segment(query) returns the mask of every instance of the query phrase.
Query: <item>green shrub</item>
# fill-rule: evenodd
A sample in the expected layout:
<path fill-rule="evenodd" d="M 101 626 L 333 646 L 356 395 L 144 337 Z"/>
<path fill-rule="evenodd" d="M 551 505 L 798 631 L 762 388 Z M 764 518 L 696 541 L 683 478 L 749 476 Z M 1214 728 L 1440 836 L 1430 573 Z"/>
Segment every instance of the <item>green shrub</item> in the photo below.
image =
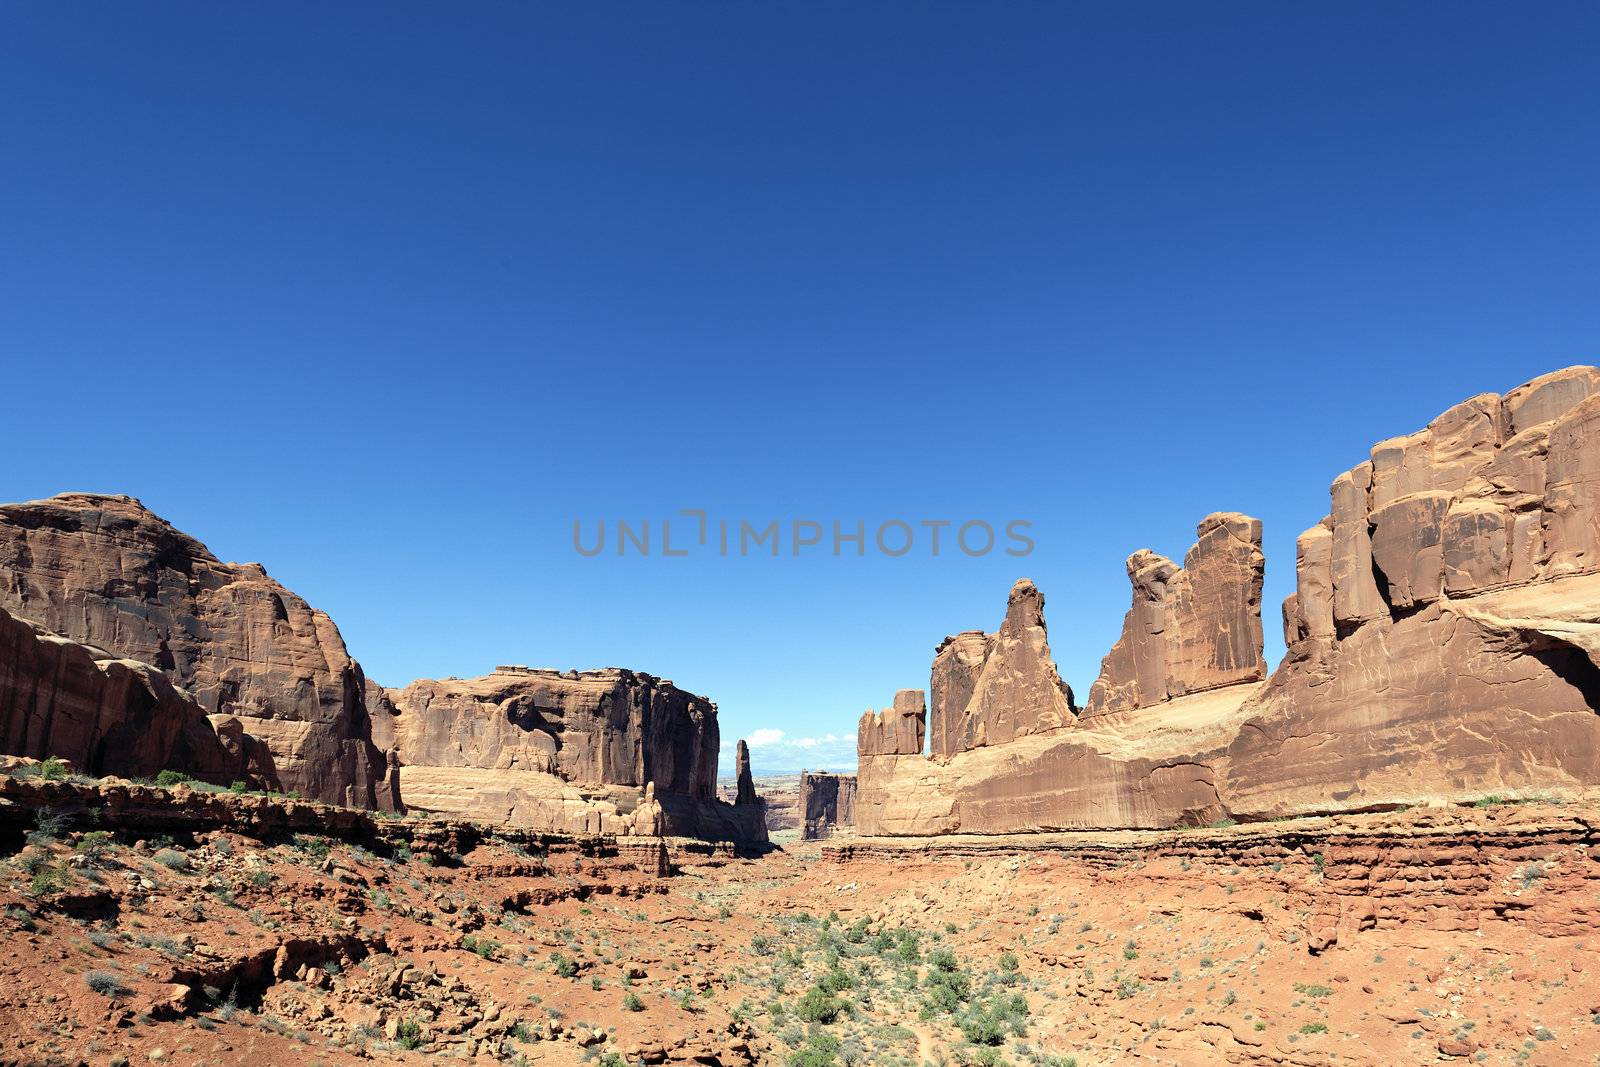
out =
<path fill-rule="evenodd" d="M 420 1024 L 413 1020 L 405 1020 L 400 1023 L 397 1029 L 396 1043 L 401 1049 L 412 1050 L 419 1048 L 423 1043 L 422 1033 Z"/>
<path fill-rule="evenodd" d="M 845 1008 L 843 1002 L 819 985 L 811 987 L 800 999 L 796 1007 L 796 1012 L 804 1021 L 830 1024 L 835 1021 Z"/>
<path fill-rule="evenodd" d="M 165 769 L 156 774 L 155 783 L 159 786 L 167 788 L 193 781 L 192 776 L 184 772 L 171 769 Z"/>
<path fill-rule="evenodd" d="M 125 986 L 117 975 L 110 971 L 96 970 L 88 973 L 85 977 L 86 984 L 92 991 L 108 997 L 118 997 L 127 995 L 131 990 Z"/>
<path fill-rule="evenodd" d="M 838 1061 L 836 1057 L 841 1047 L 840 1039 L 826 1032 L 817 1032 L 810 1035 L 802 1048 L 790 1054 L 787 1060 L 787 1067 L 836 1067 Z"/>
<path fill-rule="evenodd" d="M 73 850 L 90 866 L 94 866 L 104 859 L 114 845 L 114 835 L 107 831 L 91 831 L 84 834 Z"/>
<path fill-rule="evenodd" d="M 1314 1022 L 1303 1025 L 1300 1029 L 1300 1033 L 1308 1035 L 1327 1032 L 1328 1028 L 1325 1024 L 1318 1022 Z"/>
<path fill-rule="evenodd" d="M 331 852 L 331 843 L 327 838 L 309 834 L 295 834 L 294 839 L 294 846 L 319 861 L 327 858 Z"/>
<path fill-rule="evenodd" d="M 485 960 L 491 960 L 495 958 L 502 946 L 500 942 L 485 938 L 469 935 L 462 940 L 462 947 L 475 953 Z M 569 973 L 562 977 L 572 977 Z"/>
<path fill-rule="evenodd" d="M 66 762 L 58 757 L 49 757 L 38 764 L 37 773 L 40 778 L 51 781 L 65 780 L 69 774 Z"/>
<path fill-rule="evenodd" d="M 631 992 L 625 994 L 623 1001 L 623 1010 L 630 1012 L 638 1012 L 643 1010 L 644 1005 L 638 996 Z"/>
<path fill-rule="evenodd" d="M 561 977 L 569 979 L 575 977 L 578 972 L 578 965 L 574 960 L 557 951 L 549 956 L 556 974 Z"/>

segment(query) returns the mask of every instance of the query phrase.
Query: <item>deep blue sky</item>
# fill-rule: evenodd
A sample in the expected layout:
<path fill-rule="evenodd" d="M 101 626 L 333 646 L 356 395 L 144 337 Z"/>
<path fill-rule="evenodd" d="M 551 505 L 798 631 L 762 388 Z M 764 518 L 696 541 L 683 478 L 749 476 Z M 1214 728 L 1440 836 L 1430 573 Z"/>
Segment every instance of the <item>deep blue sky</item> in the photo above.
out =
<path fill-rule="evenodd" d="M 0 16 L 0 328 L 6 445 L 0 499 L 84 489 L 132 493 L 230 559 L 254 560 L 334 617 L 368 673 L 389 685 L 516 662 L 563 667 L 620 664 L 664 675 L 721 703 L 725 739 L 762 730 L 848 743 L 757 747 L 757 771 L 852 761 L 855 717 L 902 687 L 925 687 L 932 648 L 946 632 L 998 625 L 1010 582 L 1027 573 L 1043 588 L 1061 673 L 1084 695 L 1128 605 L 1123 558 L 1143 545 L 1178 557 L 1209 510 L 1245 510 L 1266 520 L 1269 656 L 1279 656 L 1278 603 L 1292 586 L 1294 536 L 1326 512 L 1328 483 L 1379 439 L 1415 429 L 1452 402 L 1600 355 L 1600 16 L 1592 5 L 1254 5 L 831 4 L 429 5 L 59 4 L 11 3 Z M 655 520 L 689 506 L 737 519 L 1030 518 L 1038 546 L 1032 557 L 580 559 L 570 546 L 574 518 Z"/>

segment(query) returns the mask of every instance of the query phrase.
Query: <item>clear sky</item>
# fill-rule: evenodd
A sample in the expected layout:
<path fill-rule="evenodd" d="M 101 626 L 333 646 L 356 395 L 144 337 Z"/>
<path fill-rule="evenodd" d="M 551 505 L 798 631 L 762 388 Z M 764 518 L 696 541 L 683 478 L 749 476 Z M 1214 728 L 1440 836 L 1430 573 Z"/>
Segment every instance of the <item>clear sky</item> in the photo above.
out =
<path fill-rule="evenodd" d="M 1060 672 L 1085 696 L 1129 602 L 1122 560 L 1139 546 L 1181 557 L 1206 512 L 1242 509 L 1266 522 L 1268 657 L 1279 657 L 1278 604 L 1293 585 L 1293 537 L 1327 512 L 1327 484 L 1379 439 L 1415 429 L 1453 402 L 1600 355 L 1600 12 L 1592 5 L 1051 5 L 1030 3 L 32 4 L 0 13 L 0 354 L 5 444 L 0 499 L 28 499 L 74 488 L 134 494 L 227 559 L 254 560 L 333 617 L 369 674 L 387 684 L 514 664 L 646 669 L 719 701 L 725 739 L 753 736 L 757 772 L 851 765 L 857 714 L 927 680 L 933 647 L 948 632 L 999 625 L 1009 584 L 1024 573 L 1041 585 Z M 578 556 L 572 522 L 659 521 L 686 507 L 756 524 L 809 517 L 829 530 L 822 548 L 782 555 Z M 831 555 L 831 522 L 1030 520 L 1032 555 Z"/>

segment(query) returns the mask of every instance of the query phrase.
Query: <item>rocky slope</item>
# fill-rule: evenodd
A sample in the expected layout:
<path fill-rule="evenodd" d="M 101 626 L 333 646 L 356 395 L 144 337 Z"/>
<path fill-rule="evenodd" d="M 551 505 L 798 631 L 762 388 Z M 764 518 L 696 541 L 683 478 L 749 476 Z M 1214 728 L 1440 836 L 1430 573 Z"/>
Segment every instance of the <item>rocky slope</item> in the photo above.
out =
<path fill-rule="evenodd" d="M 1061 721 L 1060 702 L 1048 687 L 1017 688 L 1017 704 L 989 703 L 981 721 L 1000 724 L 1001 743 L 975 744 L 969 709 L 996 642 L 976 632 L 946 641 L 934 661 L 935 745 L 922 756 L 913 699 L 898 707 L 889 744 L 886 720 L 863 720 L 857 823 L 865 834 L 1005 833 L 1203 823 L 1226 817 L 1258 819 L 1600 785 L 1600 461 L 1600 371 L 1572 367 L 1499 395 L 1484 394 L 1446 411 L 1421 432 L 1375 445 L 1368 461 L 1333 481 L 1329 516 L 1298 540 L 1297 590 L 1283 606 L 1288 654 L 1264 683 L 1259 613 L 1262 565 L 1259 522 L 1232 513 L 1207 517 L 1182 570 L 1150 552 L 1135 553 L 1128 563 L 1135 601 L 1081 718 Z M 1010 643 L 1009 677 L 1054 677 L 1043 641 Z M 1018 593 L 1014 588 L 1006 617 L 1013 630 Z"/>
<path fill-rule="evenodd" d="M 0 608 L 64 637 L 157 668 L 209 714 L 236 716 L 258 745 L 249 746 L 251 776 L 273 788 L 358 807 L 395 806 L 385 754 L 372 744 L 364 699 L 366 680 L 331 620 L 270 578 L 260 565 L 223 563 L 199 542 L 177 530 L 130 497 L 71 493 L 29 503 L 0 505 Z"/>

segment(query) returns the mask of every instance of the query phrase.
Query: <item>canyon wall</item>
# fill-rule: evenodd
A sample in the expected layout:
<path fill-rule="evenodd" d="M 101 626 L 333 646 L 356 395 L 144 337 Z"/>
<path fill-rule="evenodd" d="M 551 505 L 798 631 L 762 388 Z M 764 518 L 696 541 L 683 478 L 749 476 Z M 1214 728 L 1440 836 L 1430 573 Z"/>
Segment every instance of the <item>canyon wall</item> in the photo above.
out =
<path fill-rule="evenodd" d="M 374 737 L 398 756 L 401 792 L 408 807 L 508 824 L 578 832 L 688 836 L 753 843 L 766 841 L 763 815 L 744 766 L 750 797 L 731 805 L 716 799 L 715 786 L 720 739 L 714 703 L 649 675 L 615 668 L 578 673 L 503 665 L 487 676 L 470 679 L 419 680 L 401 690 L 387 690 L 383 704 L 372 711 Z"/>
<path fill-rule="evenodd" d="M 931 752 L 863 734 L 857 805 L 862 834 L 920 835 L 1167 826 L 1469 800 L 1486 794 L 1585 789 L 1600 782 L 1600 371 L 1582 366 L 1547 375 L 1504 395 L 1482 394 L 1448 410 L 1419 432 L 1374 445 L 1368 460 L 1333 480 L 1329 514 L 1297 541 L 1297 587 L 1282 609 L 1288 653 L 1270 679 L 1262 680 L 1260 523 L 1225 512 L 1204 519 L 1182 569 L 1148 550 L 1129 557 L 1133 604 L 1081 717 L 1060 721 L 1060 702 L 1034 685 L 1014 707 L 986 706 L 981 722 L 1001 725 L 987 736 L 968 711 L 996 640 L 975 630 L 945 641 L 935 658 Z M 1046 644 L 1011 643 L 1013 676 L 1053 677 Z M 896 738 L 913 738 L 921 726 L 902 715 L 895 719 Z M 1007 606 L 1008 627 L 1018 598 L 1019 582 Z"/>
<path fill-rule="evenodd" d="M 154 667 L 64 638 L 0 610 L 0 752 L 41 760 L 56 756 L 67 761 L 75 771 L 95 776 L 151 777 L 168 768 L 179 768 L 220 785 L 246 777 L 252 757 L 240 720 L 228 715 L 212 716 Z"/>
<path fill-rule="evenodd" d="M 271 788 L 356 807 L 393 807 L 393 793 L 385 755 L 372 744 L 365 703 L 365 678 L 330 619 L 272 579 L 259 564 L 226 564 L 131 497 L 70 493 L 40 501 L 0 506 L 0 608 L 55 634 L 158 669 L 209 714 L 235 716 L 252 739 L 250 776 Z"/>
<path fill-rule="evenodd" d="M 840 833 L 853 833 L 855 822 L 855 801 L 857 782 L 856 777 L 825 772 L 801 771 L 799 807 L 801 815 L 802 840 L 826 839 Z"/>

